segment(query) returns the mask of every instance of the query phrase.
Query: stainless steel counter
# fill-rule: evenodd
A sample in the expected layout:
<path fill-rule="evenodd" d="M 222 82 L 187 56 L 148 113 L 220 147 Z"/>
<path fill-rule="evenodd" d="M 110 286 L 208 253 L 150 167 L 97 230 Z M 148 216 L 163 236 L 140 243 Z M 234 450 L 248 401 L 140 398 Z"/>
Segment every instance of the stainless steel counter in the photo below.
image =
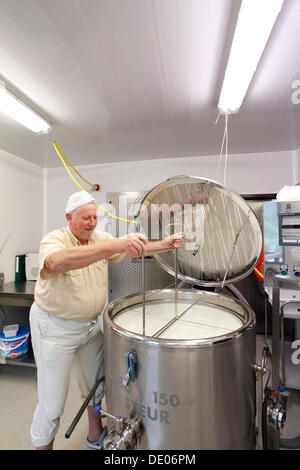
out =
<path fill-rule="evenodd" d="M 25 281 L 23 282 L 14 282 L 6 283 L 0 287 L 0 305 L 4 305 L 19 306 L 29 307 L 32 305 L 34 298 L 35 281 Z"/>

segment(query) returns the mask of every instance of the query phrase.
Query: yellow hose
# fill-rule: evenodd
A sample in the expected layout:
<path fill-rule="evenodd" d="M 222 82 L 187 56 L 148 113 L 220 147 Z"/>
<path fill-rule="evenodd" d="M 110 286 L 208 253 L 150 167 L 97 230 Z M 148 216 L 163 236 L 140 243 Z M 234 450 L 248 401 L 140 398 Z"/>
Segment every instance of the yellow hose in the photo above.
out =
<path fill-rule="evenodd" d="M 88 184 L 92 187 L 94 186 L 94 185 L 85 179 L 73 166 L 66 157 L 62 151 L 59 146 L 56 142 L 53 142 L 54 147 L 55 146 L 57 152 L 57 148 L 61 154 L 62 154 L 63 158 L 80 177 L 82 179 Z M 74 181 L 76 182 L 75 179 Z"/>
<path fill-rule="evenodd" d="M 264 278 L 264 277 L 262 273 L 256 268 L 255 267 L 255 271 L 263 280 Z"/>
<path fill-rule="evenodd" d="M 83 191 L 84 189 L 76 180 L 71 173 L 68 168 L 65 162 L 65 160 L 67 161 L 70 166 L 74 169 L 79 176 L 91 186 L 93 187 L 93 185 L 83 178 L 80 174 L 71 164 L 66 158 L 64 155 L 64 158 L 61 156 L 60 151 L 63 155 L 63 153 L 56 142 L 54 141 L 53 140 L 53 145 L 64 166 L 68 173 L 71 178 L 79 188 Z M 118 220 L 124 221 L 130 223 L 138 224 L 138 222 L 136 221 L 129 220 L 122 218 L 120 218 L 114 215 L 102 207 L 98 205 L 97 206 L 98 208 L 106 213 L 112 217 Z"/>

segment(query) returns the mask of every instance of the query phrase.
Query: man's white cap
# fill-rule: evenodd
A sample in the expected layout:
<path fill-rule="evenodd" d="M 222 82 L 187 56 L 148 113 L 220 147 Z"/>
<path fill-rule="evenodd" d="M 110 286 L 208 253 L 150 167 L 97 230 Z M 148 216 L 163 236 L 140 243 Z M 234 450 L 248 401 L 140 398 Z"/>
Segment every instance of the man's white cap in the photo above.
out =
<path fill-rule="evenodd" d="M 75 210 L 84 205 L 91 203 L 96 203 L 95 199 L 87 192 L 82 190 L 80 191 L 72 194 L 69 198 L 66 207 L 65 211 L 66 213 L 70 213 Z"/>

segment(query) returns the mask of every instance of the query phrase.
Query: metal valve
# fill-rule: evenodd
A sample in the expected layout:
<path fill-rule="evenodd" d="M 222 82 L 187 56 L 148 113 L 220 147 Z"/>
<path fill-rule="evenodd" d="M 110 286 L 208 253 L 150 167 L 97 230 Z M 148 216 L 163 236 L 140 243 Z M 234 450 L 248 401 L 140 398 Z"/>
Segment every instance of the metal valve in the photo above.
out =
<path fill-rule="evenodd" d="M 269 391 L 269 396 L 267 408 L 267 418 L 268 422 L 271 426 L 277 430 L 281 430 L 284 427 L 286 419 L 287 402 L 289 394 L 289 392 L 285 391 L 283 387 L 279 386 L 277 389 L 273 389 Z"/>
<path fill-rule="evenodd" d="M 100 405 L 98 405 L 94 408 L 94 412 L 96 415 L 100 415 L 100 414 L 110 418 L 115 421 L 115 428 L 116 428 L 118 432 L 121 432 L 123 430 L 124 426 L 124 418 L 121 416 L 117 416 L 117 417 L 108 413 L 109 412 L 104 411 Z"/>
<path fill-rule="evenodd" d="M 100 414 L 106 416 L 111 419 L 116 423 L 113 428 L 110 432 L 105 438 L 104 443 L 104 449 L 109 450 L 121 450 L 134 449 L 142 433 L 142 425 L 137 417 L 133 418 L 129 418 L 120 416 L 115 416 L 103 410 L 101 406 L 97 405 L 94 409 L 95 414 L 100 415 Z"/>

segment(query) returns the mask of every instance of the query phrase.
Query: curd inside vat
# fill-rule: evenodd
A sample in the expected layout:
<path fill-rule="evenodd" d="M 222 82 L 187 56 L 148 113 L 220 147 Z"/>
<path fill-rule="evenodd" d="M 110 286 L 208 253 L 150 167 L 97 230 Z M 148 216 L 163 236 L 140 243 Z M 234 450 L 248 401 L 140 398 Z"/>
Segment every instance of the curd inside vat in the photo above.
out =
<path fill-rule="evenodd" d="M 196 303 L 178 300 L 176 308 L 176 301 L 166 300 L 145 302 L 145 335 L 168 339 L 196 339 L 213 338 L 231 333 L 237 330 L 243 326 L 243 322 L 236 313 L 219 306 L 197 302 Z M 117 313 L 113 319 L 114 323 L 128 331 L 143 335 L 143 309 L 142 304 L 137 304 L 126 308 Z M 157 333 L 175 318 L 176 309 L 178 319 L 157 336 Z"/>

